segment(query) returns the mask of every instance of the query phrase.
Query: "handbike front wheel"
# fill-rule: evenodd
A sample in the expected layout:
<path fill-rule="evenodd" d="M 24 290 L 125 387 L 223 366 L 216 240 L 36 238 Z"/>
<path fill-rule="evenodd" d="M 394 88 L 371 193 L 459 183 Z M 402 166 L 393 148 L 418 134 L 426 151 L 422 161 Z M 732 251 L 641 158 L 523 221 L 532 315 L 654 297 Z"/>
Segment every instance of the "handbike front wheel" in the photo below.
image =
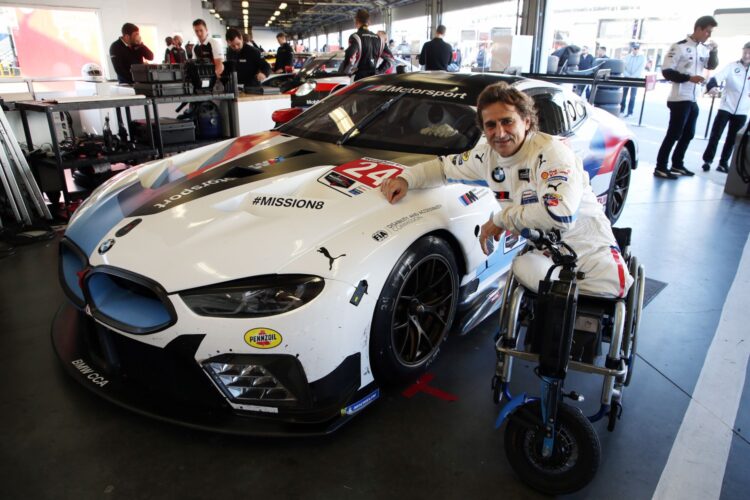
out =
<path fill-rule="evenodd" d="M 555 495 L 572 493 L 585 487 L 593 478 L 597 472 L 600 460 L 600 445 L 598 437 L 593 427 L 586 417 L 576 408 L 563 403 L 559 404 L 553 452 L 550 457 L 542 457 L 542 450 L 544 431 L 541 420 L 541 406 L 539 401 L 532 401 L 518 408 L 510 418 L 505 431 L 505 448 L 506 456 L 512 467 L 521 480 L 532 488 L 546 494 Z M 533 417 L 537 423 L 530 426 L 529 417 Z"/>

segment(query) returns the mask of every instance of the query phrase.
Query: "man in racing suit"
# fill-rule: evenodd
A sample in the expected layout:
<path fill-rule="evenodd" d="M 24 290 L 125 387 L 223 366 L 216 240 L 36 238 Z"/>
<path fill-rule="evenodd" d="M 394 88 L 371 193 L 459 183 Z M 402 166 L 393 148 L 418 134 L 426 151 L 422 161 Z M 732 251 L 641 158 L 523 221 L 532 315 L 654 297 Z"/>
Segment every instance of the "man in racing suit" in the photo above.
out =
<path fill-rule="evenodd" d="M 388 200 L 393 204 L 404 196 L 409 188 L 435 187 L 447 182 L 485 183 L 494 193 L 500 208 L 481 229 L 479 237 L 484 253 L 489 255 L 488 238 L 498 239 L 507 230 L 517 234 L 526 227 L 545 231 L 559 229 L 563 240 L 578 253 L 578 269 L 587 275 L 578 285 L 582 293 L 607 297 L 624 297 L 632 281 L 618 249 L 609 223 L 589 184 L 589 179 L 580 160 L 571 149 L 554 137 L 537 131 L 537 121 L 532 98 L 503 82 L 487 87 L 480 95 L 477 104 L 479 121 L 488 141 L 463 154 L 427 162 L 406 170 L 399 177 L 386 180 L 381 189 Z M 528 289 L 536 291 L 539 283 L 553 264 L 551 259 L 542 252 L 531 250 L 515 258 L 512 267 L 516 278 Z M 560 272 L 557 267 L 552 279 Z"/>
<path fill-rule="evenodd" d="M 368 30 L 369 14 L 366 10 L 361 9 L 356 12 L 355 21 L 357 31 L 349 36 L 349 45 L 345 52 L 344 60 L 339 70 L 342 73 L 348 74 L 352 72 L 354 81 L 370 76 L 384 73 L 390 68 L 394 61 L 394 57 L 390 51 L 385 40 Z M 377 67 L 377 61 L 382 58 L 382 63 Z"/>

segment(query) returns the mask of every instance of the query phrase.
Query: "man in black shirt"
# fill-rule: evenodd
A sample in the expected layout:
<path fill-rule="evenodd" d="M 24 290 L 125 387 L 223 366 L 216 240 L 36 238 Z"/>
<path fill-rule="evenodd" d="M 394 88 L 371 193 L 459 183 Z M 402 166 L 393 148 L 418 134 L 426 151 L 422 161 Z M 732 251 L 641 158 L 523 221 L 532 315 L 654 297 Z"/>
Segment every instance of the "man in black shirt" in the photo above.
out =
<path fill-rule="evenodd" d="M 349 45 L 345 52 L 344 60 L 338 71 L 348 74 L 353 73 L 354 81 L 380 73 L 384 73 L 390 68 L 394 61 L 394 57 L 388 48 L 384 39 L 368 30 L 369 12 L 361 8 L 355 15 L 355 25 L 358 30 L 349 37 Z M 382 58 L 382 63 L 377 67 L 377 61 Z"/>
<path fill-rule="evenodd" d="M 238 82 L 246 87 L 253 86 L 258 86 L 270 73 L 270 66 L 261 56 L 260 52 L 251 45 L 244 43 L 242 35 L 236 28 L 228 29 L 226 34 L 227 46 L 227 66 L 234 66 L 237 72 Z"/>
<path fill-rule="evenodd" d="M 121 30 L 122 36 L 117 40 L 111 44 L 109 51 L 111 61 L 117 75 L 118 83 L 126 83 L 133 84 L 133 79 L 130 70 L 131 65 L 144 63 L 144 59 L 149 60 L 154 60 L 154 53 L 147 47 L 142 42 L 138 27 L 131 23 L 125 23 Z"/>
<path fill-rule="evenodd" d="M 452 47 L 442 39 L 446 31 L 445 25 L 439 25 L 436 30 L 434 38 L 430 41 L 425 43 L 422 48 L 419 58 L 419 63 L 424 66 L 427 71 L 438 70 L 447 71 L 448 66 L 451 62 L 452 58 Z"/>
<path fill-rule="evenodd" d="M 279 46 L 276 53 L 276 57 L 273 68 L 274 73 L 285 73 L 287 67 L 293 67 L 293 62 L 294 52 L 292 47 L 286 40 L 286 34 L 282 32 L 276 35 Z"/>

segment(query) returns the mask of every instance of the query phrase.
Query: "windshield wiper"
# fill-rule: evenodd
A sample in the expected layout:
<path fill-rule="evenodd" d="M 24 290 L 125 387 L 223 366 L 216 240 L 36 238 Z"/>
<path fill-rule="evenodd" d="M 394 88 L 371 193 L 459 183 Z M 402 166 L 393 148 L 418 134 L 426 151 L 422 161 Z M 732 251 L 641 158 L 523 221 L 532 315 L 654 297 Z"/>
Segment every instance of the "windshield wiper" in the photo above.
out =
<path fill-rule="evenodd" d="M 349 129 L 341 138 L 337 143 L 337 145 L 343 145 L 352 137 L 355 132 L 361 132 L 375 120 L 379 116 L 390 108 L 391 105 L 406 95 L 406 93 L 401 93 L 386 101 L 369 113 L 356 124 Z"/>

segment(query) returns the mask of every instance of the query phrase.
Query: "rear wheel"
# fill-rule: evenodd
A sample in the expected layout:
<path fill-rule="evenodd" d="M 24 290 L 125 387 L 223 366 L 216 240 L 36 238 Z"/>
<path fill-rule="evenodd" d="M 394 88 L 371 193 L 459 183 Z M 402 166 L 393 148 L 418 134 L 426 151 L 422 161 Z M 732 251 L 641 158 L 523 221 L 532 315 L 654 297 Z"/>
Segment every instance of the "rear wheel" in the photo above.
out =
<path fill-rule="evenodd" d="M 629 151 L 623 146 L 617 157 L 611 179 L 605 209 L 605 213 L 613 225 L 616 222 L 623 211 L 629 190 L 632 167 L 632 160 Z"/>
<path fill-rule="evenodd" d="M 409 380 L 421 373 L 437 356 L 455 315 L 458 296 L 458 277 L 457 266 L 450 246 L 442 239 L 429 235 L 417 241 L 402 255 L 390 274 L 378 300 L 372 323 L 370 345 L 370 360 L 374 375 L 379 382 L 395 383 Z"/>

